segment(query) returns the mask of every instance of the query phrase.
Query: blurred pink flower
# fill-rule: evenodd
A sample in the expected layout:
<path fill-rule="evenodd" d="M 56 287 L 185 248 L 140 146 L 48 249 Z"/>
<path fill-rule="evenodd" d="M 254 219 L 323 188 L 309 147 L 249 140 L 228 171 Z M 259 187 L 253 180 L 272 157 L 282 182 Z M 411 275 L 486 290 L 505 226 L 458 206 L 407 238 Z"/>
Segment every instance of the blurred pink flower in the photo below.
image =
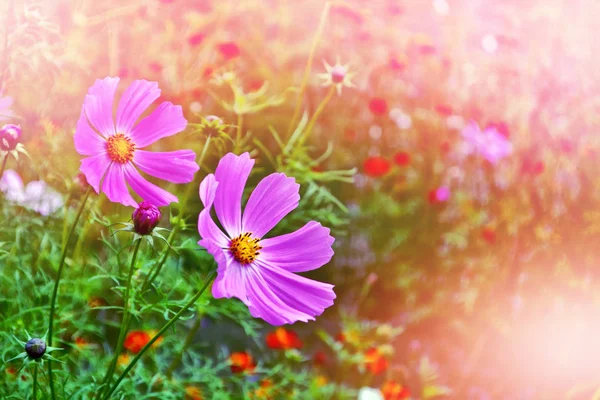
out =
<path fill-rule="evenodd" d="M 107 78 L 96 81 L 86 95 L 74 137 L 76 150 L 82 155 L 89 156 L 81 161 L 81 169 L 89 183 L 97 193 L 104 192 L 111 201 L 134 207 L 139 205 L 132 197 L 127 186 L 143 199 L 157 206 L 162 206 L 178 201 L 176 196 L 149 182 L 138 172 L 138 168 L 149 175 L 175 183 L 187 183 L 193 180 L 194 174 L 199 168 L 195 161 L 196 154 L 190 150 L 181 150 L 169 152 L 149 152 L 141 149 L 165 137 L 172 136 L 186 128 L 187 122 L 183 116 L 181 106 L 176 106 L 169 102 L 163 102 L 149 115 L 136 123 L 146 109 L 159 97 L 161 92 L 157 83 L 144 80 L 134 81 L 124 92 L 117 106 L 116 121 L 113 115 L 113 104 L 119 78 Z"/>
<path fill-rule="evenodd" d="M 3 97 L 1 92 L 0 95 L 0 121 L 8 120 L 9 119 L 13 117 L 14 115 L 11 109 L 13 102 L 13 101 L 12 97 L 7 96 Z"/>
<path fill-rule="evenodd" d="M 25 186 L 19 174 L 13 170 L 6 170 L 0 180 L 0 190 L 4 193 L 5 199 L 20 206 L 38 213 L 44 216 L 52 214 L 64 206 L 63 196 L 43 181 L 31 181 Z"/>
<path fill-rule="evenodd" d="M 499 133 L 495 127 L 488 127 L 482 132 L 477 123 L 473 122 L 463 129 L 461 133 L 466 142 L 465 153 L 470 154 L 476 153 L 481 156 L 494 165 L 500 160 L 508 156 L 512 153 L 512 145 L 506 137 Z"/>
<path fill-rule="evenodd" d="M 299 205 L 299 185 L 291 178 L 282 173 L 274 173 L 261 180 L 251 194 L 242 215 L 241 204 L 245 185 L 254 163 L 247 152 L 239 156 L 229 153 L 221 159 L 214 174 L 208 174 L 200 184 L 199 194 L 205 209 L 199 214 L 198 229 L 202 240 L 198 241 L 218 262 L 218 275 L 213 285 L 212 291 L 215 298 L 238 298 L 248 306 L 251 314 L 275 325 L 312 320 L 332 304 L 336 297 L 332 285 L 308 279 L 295 273 L 314 270 L 328 263 L 333 255 L 332 245 L 334 241 L 329 229 L 314 221 L 309 222 L 297 231 L 280 236 L 264 239 L 265 235 L 290 212 Z M 224 229 L 225 233 L 216 225 L 211 216 L 213 204 L 219 221 Z"/>

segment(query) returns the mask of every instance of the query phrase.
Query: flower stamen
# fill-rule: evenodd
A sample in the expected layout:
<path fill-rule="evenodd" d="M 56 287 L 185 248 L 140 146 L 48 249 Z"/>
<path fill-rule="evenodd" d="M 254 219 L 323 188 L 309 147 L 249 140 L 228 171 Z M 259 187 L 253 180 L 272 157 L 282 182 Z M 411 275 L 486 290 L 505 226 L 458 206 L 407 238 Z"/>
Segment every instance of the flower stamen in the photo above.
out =
<path fill-rule="evenodd" d="M 229 249 L 231 253 L 236 260 L 242 264 L 249 264 L 255 260 L 260 253 L 259 250 L 263 248 L 258 244 L 261 238 L 253 238 L 251 232 L 247 232 L 231 240 L 229 245 Z"/>
<path fill-rule="evenodd" d="M 133 160 L 133 158 L 135 147 L 130 138 L 121 133 L 116 134 L 111 136 L 107 139 L 106 148 L 109 158 L 113 161 L 124 164 Z"/>

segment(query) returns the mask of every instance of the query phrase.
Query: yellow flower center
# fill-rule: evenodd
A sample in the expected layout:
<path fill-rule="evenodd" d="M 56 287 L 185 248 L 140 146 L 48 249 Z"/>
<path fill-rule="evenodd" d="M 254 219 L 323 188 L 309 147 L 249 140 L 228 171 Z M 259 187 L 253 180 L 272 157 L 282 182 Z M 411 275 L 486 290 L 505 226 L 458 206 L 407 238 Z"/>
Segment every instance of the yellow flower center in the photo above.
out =
<path fill-rule="evenodd" d="M 132 160 L 133 158 L 135 147 L 130 138 L 121 133 L 116 134 L 111 136 L 107 139 L 106 147 L 109 158 L 113 161 L 120 163 L 126 163 Z"/>
<path fill-rule="evenodd" d="M 248 264 L 254 261 L 259 254 L 259 250 L 263 248 L 258 244 L 260 240 L 259 238 L 252 238 L 251 233 L 247 232 L 235 238 L 230 241 L 229 249 L 236 260 L 242 264 Z"/>

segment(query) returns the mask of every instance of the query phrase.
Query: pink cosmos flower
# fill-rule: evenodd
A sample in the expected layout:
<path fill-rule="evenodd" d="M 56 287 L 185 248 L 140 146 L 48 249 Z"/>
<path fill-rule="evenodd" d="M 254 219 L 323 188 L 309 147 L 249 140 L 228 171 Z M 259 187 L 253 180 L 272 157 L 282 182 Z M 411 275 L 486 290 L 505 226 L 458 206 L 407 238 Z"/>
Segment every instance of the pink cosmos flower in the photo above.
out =
<path fill-rule="evenodd" d="M 209 251 L 218 263 L 218 275 L 213 285 L 212 291 L 215 298 L 238 298 L 248 306 L 251 314 L 275 325 L 312 320 L 332 304 L 336 296 L 332 285 L 308 279 L 295 273 L 317 269 L 330 261 L 333 254 L 331 246 L 334 241 L 329 229 L 312 220 L 297 231 L 277 237 L 265 238 L 268 232 L 299 204 L 299 185 L 291 178 L 282 173 L 274 173 L 261 180 L 250 196 L 242 214 L 242 196 L 247 179 L 254 164 L 247 152 L 239 156 L 229 153 L 221 159 L 214 174 L 208 174 L 200 184 L 200 198 L 205 207 L 199 215 L 198 228 L 202 239 L 198 243 Z M 225 233 L 213 221 L 210 214 L 213 206 Z"/>
<path fill-rule="evenodd" d="M 477 123 L 473 122 L 465 127 L 461 132 L 466 141 L 466 153 L 469 154 L 475 153 L 479 154 L 488 161 L 493 164 L 495 164 L 500 160 L 508 156 L 512 153 L 512 143 L 494 127 L 489 127 L 482 131 L 480 129 Z"/>
<path fill-rule="evenodd" d="M 80 154 L 88 156 L 81 161 L 81 170 L 89 183 L 97 193 L 104 192 L 111 201 L 134 207 L 138 204 L 130 194 L 128 186 L 144 200 L 158 206 L 164 206 L 177 201 L 177 197 L 144 179 L 138 169 L 154 177 L 176 183 L 187 183 L 192 181 L 195 173 L 199 168 L 195 161 L 196 155 L 192 150 L 182 150 L 167 152 L 149 152 L 142 149 L 162 138 L 171 136 L 185 129 L 187 122 L 183 115 L 181 106 L 176 106 L 169 102 L 163 102 L 149 115 L 137 122 L 148 107 L 159 97 L 161 92 L 157 83 L 144 80 L 136 80 L 125 90 L 117 106 L 116 121 L 113 117 L 113 103 L 119 78 L 107 77 L 94 83 L 86 95 L 74 137 L 75 147 Z"/>

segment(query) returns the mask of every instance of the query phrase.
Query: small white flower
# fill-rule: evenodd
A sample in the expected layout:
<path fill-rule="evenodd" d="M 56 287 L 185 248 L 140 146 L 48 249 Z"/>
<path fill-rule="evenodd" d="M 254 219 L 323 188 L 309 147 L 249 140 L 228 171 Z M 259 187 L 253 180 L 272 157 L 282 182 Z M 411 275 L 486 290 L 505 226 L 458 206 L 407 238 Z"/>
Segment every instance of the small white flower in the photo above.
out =
<path fill-rule="evenodd" d="M 364 387 L 359 390 L 358 396 L 358 400 L 384 400 L 384 398 L 380 390 L 374 388 L 368 387 Z"/>

